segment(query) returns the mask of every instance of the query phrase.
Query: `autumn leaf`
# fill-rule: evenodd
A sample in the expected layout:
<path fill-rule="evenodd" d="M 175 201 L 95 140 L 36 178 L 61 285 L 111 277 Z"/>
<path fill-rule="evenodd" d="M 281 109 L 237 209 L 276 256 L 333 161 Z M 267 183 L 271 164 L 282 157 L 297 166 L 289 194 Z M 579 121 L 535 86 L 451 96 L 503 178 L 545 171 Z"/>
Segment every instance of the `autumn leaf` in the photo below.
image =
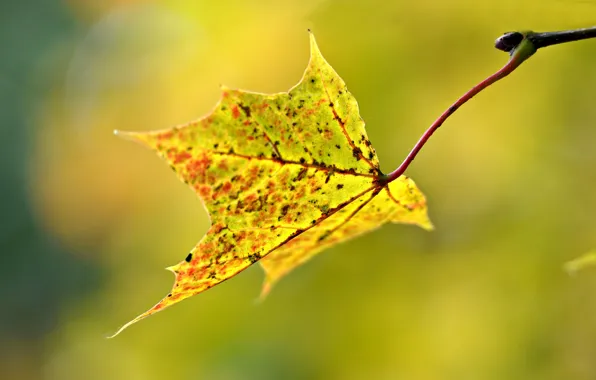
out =
<path fill-rule="evenodd" d="M 274 283 L 293 269 L 328 247 L 374 229 L 387 222 L 416 224 L 426 229 L 433 228 L 428 218 L 425 198 L 412 180 L 403 175 L 388 184 L 379 168 L 377 156 L 366 134 L 356 100 L 348 91 L 344 82 L 322 56 L 311 33 L 310 39 L 311 51 L 310 61 L 300 82 L 288 92 L 270 95 L 223 88 L 220 101 L 209 115 L 188 124 L 161 131 L 118 133 L 147 145 L 165 159 L 181 180 L 188 184 L 201 198 L 211 218 L 211 226 L 204 237 L 181 262 L 169 268 L 175 275 L 175 283 L 170 293 L 153 307 L 122 327 L 115 335 L 132 324 L 184 299 L 204 291 L 234 276 L 256 262 L 260 262 L 266 273 L 263 295 L 269 291 Z"/>

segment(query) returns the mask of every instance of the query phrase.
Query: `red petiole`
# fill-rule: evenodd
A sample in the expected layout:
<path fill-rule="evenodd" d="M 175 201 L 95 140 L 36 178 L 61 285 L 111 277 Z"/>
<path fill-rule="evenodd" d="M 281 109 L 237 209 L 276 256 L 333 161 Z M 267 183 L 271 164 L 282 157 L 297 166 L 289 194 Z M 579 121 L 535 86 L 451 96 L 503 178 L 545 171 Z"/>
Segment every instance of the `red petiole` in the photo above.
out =
<path fill-rule="evenodd" d="M 569 31 L 540 33 L 528 32 L 513 32 L 507 33 L 498 39 L 495 44 L 496 48 L 510 53 L 510 58 L 506 65 L 496 72 L 472 88 L 449 107 L 424 133 L 404 160 L 397 169 L 381 178 L 380 181 L 385 184 L 393 181 L 402 175 L 406 171 L 417 155 L 433 134 L 457 109 L 467 102 L 480 92 L 499 80 L 505 77 L 511 73 L 522 63 L 533 55 L 539 48 L 561 43 L 596 37 L 596 27 Z"/>

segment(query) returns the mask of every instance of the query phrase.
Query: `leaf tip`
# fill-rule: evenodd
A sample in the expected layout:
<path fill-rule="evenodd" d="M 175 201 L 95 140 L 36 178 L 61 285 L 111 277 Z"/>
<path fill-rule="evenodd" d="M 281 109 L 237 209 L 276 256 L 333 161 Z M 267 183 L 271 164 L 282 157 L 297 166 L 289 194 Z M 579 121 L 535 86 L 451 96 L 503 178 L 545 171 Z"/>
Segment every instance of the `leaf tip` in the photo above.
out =
<path fill-rule="evenodd" d="M 127 140 L 136 141 L 138 141 L 136 142 L 143 141 L 139 138 L 140 134 L 136 132 L 130 132 L 118 130 L 114 130 L 113 132 L 115 136 L 117 136 Z"/>
<path fill-rule="evenodd" d="M 311 62 L 316 58 L 322 57 L 321 53 L 318 47 L 314 34 L 309 30 L 310 50 L 310 56 Z"/>
<path fill-rule="evenodd" d="M 114 338 L 122 332 L 127 326 L 128 325 L 124 325 L 113 334 L 106 337 L 106 339 L 112 339 Z"/>
<path fill-rule="evenodd" d="M 571 277 L 575 277 L 576 276 L 579 269 L 580 269 L 576 262 L 575 261 L 571 261 L 569 262 L 568 262 L 563 265 L 563 269 L 567 274 L 567 275 Z"/>
<path fill-rule="evenodd" d="M 177 269 L 178 268 L 180 264 L 176 264 L 165 268 L 165 270 L 172 272 L 175 275 L 177 275 L 178 272 Z"/>
<path fill-rule="evenodd" d="M 428 217 L 427 218 L 424 222 L 423 221 L 420 225 L 420 227 L 427 231 L 434 231 L 435 229 L 435 227 Z"/>
<path fill-rule="evenodd" d="M 596 251 L 591 251 L 579 257 L 567 262 L 563 265 L 563 269 L 566 271 L 569 276 L 576 276 L 577 272 L 586 268 L 587 267 L 596 265 Z"/>
<path fill-rule="evenodd" d="M 112 335 L 107 337 L 107 339 L 111 339 L 115 337 L 132 325 L 168 307 L 177 302 L 178 301 L 171 301 L 170 298 L 173 295 L 170 293 L 151 308 L 125 324 Z"/>
<path fill-rule="evenodd" d="M 139 316 L 120 327 L 115 333 L 111 335 L 106 337 L 106 339 L 112 339 L 114 338 L 122 332 L 133 324 L 144 318 L 147 315 L 143 314 Z"/>

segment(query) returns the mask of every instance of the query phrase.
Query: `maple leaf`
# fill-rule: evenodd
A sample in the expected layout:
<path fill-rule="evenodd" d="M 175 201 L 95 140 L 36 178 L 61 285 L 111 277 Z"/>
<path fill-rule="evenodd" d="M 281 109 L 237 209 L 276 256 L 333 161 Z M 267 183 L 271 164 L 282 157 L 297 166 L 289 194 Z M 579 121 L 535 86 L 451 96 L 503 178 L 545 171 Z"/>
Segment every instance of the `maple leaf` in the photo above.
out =
<path fill-rule="evenodd" d="M 344 82 L 322 56 L 311 33 L 310 38 L 311 55 L 308 66 L 300 82 L 288 92 L 270 95 L 223 88 L 220 101 L 209 115 L 188 124 L 161 131 L 147 132 L 119 132 L 152 148 L 168 162 L 177 175 L 199 195 L 211 218 L 211 226 L 204 237 L 181 262 L 169 268 L 175 275 L 175 282 L 171 292 L 153 307 L 123 326 L 114 336 L 135 322 L 193 295 L 200 293 L 226 280 L 259 261 L 266 273 L 263 295 L 284 275 L 328 247 L 374 229 L 387 222 L 416 224 L 426 229 L 433 228 L 428 218 L 425 198 L 411 179 L 401 176 L 388 184 L 383 178 L 376 154 L 366 134 L 356 100 L 348 91 Z"/>

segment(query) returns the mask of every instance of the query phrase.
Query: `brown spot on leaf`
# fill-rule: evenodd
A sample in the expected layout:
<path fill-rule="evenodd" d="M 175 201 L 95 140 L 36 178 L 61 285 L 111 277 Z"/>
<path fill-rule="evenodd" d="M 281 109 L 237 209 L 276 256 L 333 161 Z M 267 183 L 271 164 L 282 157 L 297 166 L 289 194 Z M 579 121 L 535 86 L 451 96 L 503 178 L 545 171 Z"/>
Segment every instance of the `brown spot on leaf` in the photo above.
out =
<path fill-rule="evenodd" d="M 213 223 L 206 236 L 180 266 L 173 267 L 176 274 L 173 296 L 166 298 L 135 321 L 191 296 L 202 292 L 233 276 L 260 260 L 267 274 L 267 284 L 272 284 L 294 268 L 309 259 L 324 247 L 363 233 L 388 220 L 427 225 L 424 198 L 413 185 L 406 186 L 414 189 L 404 203 L 417 210 L 407 213 L 407 207 L 390 201 L 374 207 L 364 207 L 384 188 L 389 194 L 389 184 L 378 181 L 378 164 L 367 161 L 375 158 L 362 123 L 345 124 L 353 120 L 361 120 L 356 107 L 342 107 L 355 102 L 336 73 L 321 59 L 313 59 L 305 74 L 308 85 L 300 84 L 287 93 L 268 95 L 252 93 L 247 97 L 242 90 L 225 90 L 221 104 L 208 116 L 169 131 L 139 135 L 171 165 L 178 169 L 177 174 L 201 196 Z M 333 101 L 338 104 L 334 93 L 341 90 L 342 109 L 335 110 Z M 401 177 L 396 180 L 401 195 L 405 179 Z M 313 54 L 319 54 L 313 40 Z M 319 80 L 328 86 L 318 85 Z"/>
<path fill-rule="evenodd" d="M 288 213 L 290 206 L 287 204 L 283 206 L 281 210 L 281 216 L 283 217 Z"/>
<path fill-rule="evenodd" d="M 239 104 L 238 106 L 240 107 L 245 114 L 247 118 L 250 118 L 251 116 L 251 112 L 250 107 L 243 104 Z"/>
<path fill-rule="evenodd" d="M 295 179 L 295 181 L 299 181 L 303 179 L 306 176 L 308 169 L 304 167 L 304 168 L 301 169 L 299 173 Z"/>
<path fill-rule="evenodd" d="M 249 261 L 254 264 L 255 263 L 261 259 L 261 255 L 257 253 L 256 253 L 248 256 Z"/>

